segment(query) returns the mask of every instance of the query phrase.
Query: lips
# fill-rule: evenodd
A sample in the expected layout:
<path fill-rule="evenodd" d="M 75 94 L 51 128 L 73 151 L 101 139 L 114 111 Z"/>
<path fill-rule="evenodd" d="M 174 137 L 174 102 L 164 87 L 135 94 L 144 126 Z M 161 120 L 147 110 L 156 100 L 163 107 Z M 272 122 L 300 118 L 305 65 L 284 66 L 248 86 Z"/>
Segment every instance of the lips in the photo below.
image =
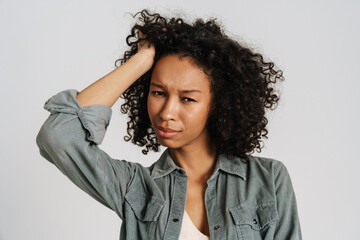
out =
<path fill-rule="evenodd" d="M 164 132 L 178 132 L 180 131 L 170 128 L 169 128 L 158 126 L 158 128 Z"/>
<path fill-rule="evenodd" d="M 166 138 L 170 138 L 175 136 L 179 134 L 182 131 L 178 131 L 174 129 L 162 127 L 161 126 L 157 126 L 158 130 L 158 134 L 163 137 Z"/>

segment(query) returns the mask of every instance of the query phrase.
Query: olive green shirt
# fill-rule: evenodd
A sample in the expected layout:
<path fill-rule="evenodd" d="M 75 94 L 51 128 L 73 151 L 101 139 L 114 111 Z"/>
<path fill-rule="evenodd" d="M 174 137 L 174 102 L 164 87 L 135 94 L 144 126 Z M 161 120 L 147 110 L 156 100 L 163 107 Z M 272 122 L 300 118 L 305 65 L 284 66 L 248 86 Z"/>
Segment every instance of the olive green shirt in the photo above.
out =
<path fill-rule="evenodd" d="M 176 165 L 169 154 L 169 147 L 164 151 L 159 159 L 149 167 L 145 167 L 138 163 L 115 159 L 99 148 L 104 137 L 112 115 L 112 109 L 107 106 L 98 104 L 82 107 L 76 99 L 78 91 L 74 89 L 69 89 L 58 93 L 45 102 L 44 108 L 51 113 L 42 126 L 36 138 L 36 142 L 43 157 L 52 163 L 75 184 L 92 197 L 115 212 L 122 220 L 120 235 L 120 240 L 136 240 L 147 239 L 178 240 L 185 208 L 188 177 L 184 169 Z M 228 158 L 224 155 L 219 155 L 213 174 L 207 181 L 207 186 L 204 198 L 210 233 L 210 239 L 215 240 L 234 239 L 251 240 L 270 239 L 283 240 L 298 240 L 302 239 L 295 195 L 287 169 L 282 162 L 273 159 L 249 155 L 249 160 L 246 164 L 238 157 Z"/>

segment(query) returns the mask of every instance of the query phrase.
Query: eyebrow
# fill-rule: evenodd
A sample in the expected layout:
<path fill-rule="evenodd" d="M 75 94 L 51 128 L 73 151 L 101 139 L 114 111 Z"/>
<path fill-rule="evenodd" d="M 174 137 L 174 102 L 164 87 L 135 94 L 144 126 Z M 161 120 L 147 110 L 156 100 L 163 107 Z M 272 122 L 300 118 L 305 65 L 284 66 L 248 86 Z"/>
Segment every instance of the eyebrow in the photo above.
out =
<path fill-rule="evenodd" d="M 186 93 L 198 92 L 201 93 L 201 91 L 199 90 L 194 89 L 192 90 L 181 90 L 181 92 Z M 151 82 L 150 85 L 153 85 L 160 88 L 164 89 L 165 88 L 161 85 Z"/>

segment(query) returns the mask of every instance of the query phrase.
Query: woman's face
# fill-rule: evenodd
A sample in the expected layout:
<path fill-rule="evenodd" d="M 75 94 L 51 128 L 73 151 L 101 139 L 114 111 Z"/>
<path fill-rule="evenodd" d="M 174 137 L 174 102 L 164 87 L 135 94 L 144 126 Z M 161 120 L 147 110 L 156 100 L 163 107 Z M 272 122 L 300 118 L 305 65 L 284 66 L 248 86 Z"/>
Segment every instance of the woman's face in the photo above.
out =
<path fill-rule="evenodd" d="M 206 74 L 187 57 L 180 59 L 178 55 L 167 55 L 159 59 L 156 63 L 153 70 L 151 79 L 147 105 L 149 117 L 158 139 L 159 143 L 170 148 L 178 148 L 188 146 L 203 147 L 203 144 L 207 144 L 209 139 L 206 127 L 211 102 L 210 81 Z"/>

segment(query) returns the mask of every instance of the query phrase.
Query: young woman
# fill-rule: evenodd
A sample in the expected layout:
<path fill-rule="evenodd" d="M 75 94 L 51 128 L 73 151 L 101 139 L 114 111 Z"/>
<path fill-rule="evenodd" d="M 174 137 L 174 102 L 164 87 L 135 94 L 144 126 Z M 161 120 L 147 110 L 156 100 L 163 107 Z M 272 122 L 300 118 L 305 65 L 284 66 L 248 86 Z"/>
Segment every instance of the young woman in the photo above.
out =
<path fill-rule="evenodd" d="M 268 239 L 302 239 L 295 196 L 287 169 L 280 161 L 251 155 L 256 150 L 261 151 L 261 139 L 267 136 L 265 113 L 267 109 L 274 109 L 279 99 L 273 85 L 283 78 L 281 70 L 275 71 L 273 62 L 265 62 L 262 56 L 228 37 L 213 19 L 205 22 L 200 19 L 189 25 L 180 18 L 168 19 L 144 10 L 137 14 L 139 22 L 134 25 L 126 41 L 130 48 L 118 62 L 121 66 L 81 91 L 70 89 L 60 92 L 46 101 L 44 108 L 51 113 L 41 128 L 36 139 L 41 155 L 51 162 L 78 186 L 101 203 L 115 211 L 122 220 L 120 239 Z M 148 150 L 159 151 L 160 144 L 167 147 L 159 159 L 149 167 L 124 160 L 113 159 L 99 148 L 111 119 L 112 107 L 119 97 L 126 99 L 120 110 L 129 115 L 128 134 L 125 139 L 145 148 L 142 153 L 147 154 Z"/>

